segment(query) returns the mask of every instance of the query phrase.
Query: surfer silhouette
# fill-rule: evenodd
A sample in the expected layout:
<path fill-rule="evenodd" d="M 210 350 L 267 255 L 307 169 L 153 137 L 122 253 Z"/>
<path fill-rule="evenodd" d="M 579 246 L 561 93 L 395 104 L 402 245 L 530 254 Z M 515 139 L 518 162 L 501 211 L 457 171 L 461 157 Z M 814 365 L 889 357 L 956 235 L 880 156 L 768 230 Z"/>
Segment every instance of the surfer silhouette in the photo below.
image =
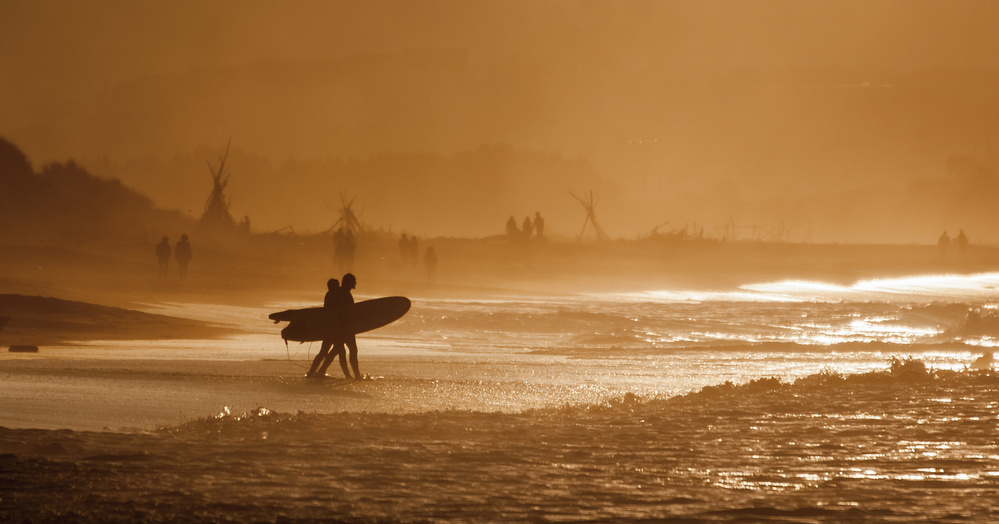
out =
<path fill-rule="evenodd" d="M 340 356 L 340 364 L 347 379 L 351 378 L 345 360 L 345 353 L 342 340 L 323 339 L 320 351 L 315 357 L 308 373 L 307 377 L 324 377 L 326 370 L 336 356 Z M 327 283 L 328 290 L 324 298 L 324 308 L 330 312 L 336 312 L 340 309 L 339 292 L 340 285 L 336 279 L 329 279 Z"/>
<path fill-rule="evenodd" d="M 161 242 L 156 246 L 155 252 L 159 265 L 159 277 L 166 279 L 169 261 L 172 251 L 168 237 L 164 236 Z"/>
<path fill-rule="evenodd" d="M 356 278 L 352 273 L 347 273 L 342 277 L 339 295 L 339 306 L 342 315 L 351 306 L 355 303 L 351 292 L 356 286 Z M 343 342 L 349 351 L 349 359 L 354 375 L 353 379 L 360 380 L 363 378 L 359 370 L 358 357 L 357 355 L 358 351 L 355 335 L 345 329 L 341 331 L 343 334 Z"/>
<path fill-rule="evenodd" d="M 186 280 L 188 265 L 192 257 L 192 250 L 186 234 L 182 234 L 181 238 L 176 245 L 174 250 L 174 254 L 177 261 L 179 274 L 181 280 Z"/>

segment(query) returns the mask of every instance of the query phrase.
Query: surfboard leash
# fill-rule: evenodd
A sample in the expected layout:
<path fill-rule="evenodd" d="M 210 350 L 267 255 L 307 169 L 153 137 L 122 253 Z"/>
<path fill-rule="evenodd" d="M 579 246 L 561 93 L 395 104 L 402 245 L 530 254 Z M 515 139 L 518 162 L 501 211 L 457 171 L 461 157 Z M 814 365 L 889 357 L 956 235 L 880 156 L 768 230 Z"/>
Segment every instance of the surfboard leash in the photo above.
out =
<path fill-rule="evenodd" d="M 301 369 L 305 367 L 299 363 L 291 359 L 290 354 L 290 349 L 287 338 L 284 340 L 286 347 L 286 353 L 288 362 L 293 364 Z M 311 341 L 307 351 L 307 363 L 311 358 L 311 349 L 312 343 Z"/>

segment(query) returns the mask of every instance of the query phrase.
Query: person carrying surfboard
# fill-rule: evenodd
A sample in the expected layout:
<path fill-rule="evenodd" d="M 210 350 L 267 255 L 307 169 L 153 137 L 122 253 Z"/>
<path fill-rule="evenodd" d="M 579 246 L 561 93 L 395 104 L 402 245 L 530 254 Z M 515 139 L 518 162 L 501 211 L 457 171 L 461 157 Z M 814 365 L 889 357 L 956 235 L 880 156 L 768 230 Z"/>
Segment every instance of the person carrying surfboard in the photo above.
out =
<path fill-rule="evenodd" d="M 339 356 L 342 369 L 346 378 L 351 379 L 347 366 L 343 340 L 323 339 L 320 351 L 314 359 L 309 371 L 306 377 L 325 377 L 326 370 L 334 358 Z M 330 314 L 340 316 L 340 283 L 335 279 L 329 279 L 327 284 L 328 290 L 324 298 L 324 308 Z"/>
<path fill-rule="evenodd" d="M 354 299 L 350 291 L 356 287 L 356 278 L 352 273 L 348 273 L 343 276 L 339 294 L 341 312 L 346 312 L 354 303 Z M 355 334 L 344 329 L 345 334 L 343 341 L 349 351 L 349 357 L 350 365 L 353 370 L 354 380 L 360 380 L 364 377 L 360 374 L 357 354 L 358 352 Z M 346 365 L 344 368 L 346 374 Z"/>

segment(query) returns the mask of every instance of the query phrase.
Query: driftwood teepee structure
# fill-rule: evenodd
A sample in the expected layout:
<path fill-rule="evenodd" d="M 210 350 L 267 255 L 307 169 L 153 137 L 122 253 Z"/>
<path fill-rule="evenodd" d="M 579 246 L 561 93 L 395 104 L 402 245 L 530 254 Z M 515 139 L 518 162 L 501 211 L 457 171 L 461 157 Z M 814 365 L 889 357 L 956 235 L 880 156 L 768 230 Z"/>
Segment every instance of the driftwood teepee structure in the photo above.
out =
<path fill-rule="evenodd" d="M 588 200 L 584 200 L 570 192 L 570 195 L 582 204 L 586 211 L 586 215 L 583 226 L 577 238 L 580 242 L 589 227 L 600 241 L 604 241 L 609 240 L 609 238 L 597 221 L 595 214 L 595 207 L 597 202 L 591 190 L 588 196 Z"/>
<path fill-rule="evenodd" d="M 236 224 L 229 210 L 230 201 L 226 196 L 225 191 L 230 175 L 226 170 L 226 161 L 228 156 L 230 140 L 226 147 L 225 153 L 220 156 L 220 161 L 217 168 L 213 167 L 211 162 L 207 162 L 213 182 L 213 188 L 206 202 L 204 212 L 200 220 L 202 226 L 218 230 L 234 228 Z"/>
<path fill-rule="evenodd" d="M 341 194 L 340 199 L 340 207 L 336 210 L 338 213 L 338 219 L 329 231 L 341 231 L 348 232 L 354 235 L 365 232 L 366 228 L 361 222 L 359 218 L 359 214 L 355 213 L 353 207 L 357 197 L 349 198 L 345 194 Z"/>
<path fill-rule="evenodd" d="M 338 231 L 349 232 L 354 235 L 361 233 L 366 233 L 369 229 L 361 222 L 360 213 L 354 213 L 354 202 L 358 197 L 348 198 L 346 194 L 340 194 L 340 208 L 335 208 L 328 204 L 325 206 L 337 212 L 337 218 L 332 227 L 327 230 L 328 233 Z"/>

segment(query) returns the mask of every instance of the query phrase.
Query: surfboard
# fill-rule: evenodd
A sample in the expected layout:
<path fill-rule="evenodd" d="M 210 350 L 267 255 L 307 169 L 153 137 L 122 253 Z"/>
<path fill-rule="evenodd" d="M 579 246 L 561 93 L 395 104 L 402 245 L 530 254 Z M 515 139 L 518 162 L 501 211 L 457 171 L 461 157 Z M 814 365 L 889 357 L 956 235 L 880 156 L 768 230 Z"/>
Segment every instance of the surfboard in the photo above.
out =
<path fill-rule="evenodd" d="M 411 306 L 411 302 L 407 297 L 393 296 L 361 301 L 340 310 L 328 310 L 322 307 L 317 307 L 289 310 L 273 313 L 267 317 L 276 322 L 288 321 L 289 325 L 281 331 L 282 338 L 287 341 L 310 342 L 336 338 L 346 335 L 363 333 L 386 325 L 404 316 Z"/>

